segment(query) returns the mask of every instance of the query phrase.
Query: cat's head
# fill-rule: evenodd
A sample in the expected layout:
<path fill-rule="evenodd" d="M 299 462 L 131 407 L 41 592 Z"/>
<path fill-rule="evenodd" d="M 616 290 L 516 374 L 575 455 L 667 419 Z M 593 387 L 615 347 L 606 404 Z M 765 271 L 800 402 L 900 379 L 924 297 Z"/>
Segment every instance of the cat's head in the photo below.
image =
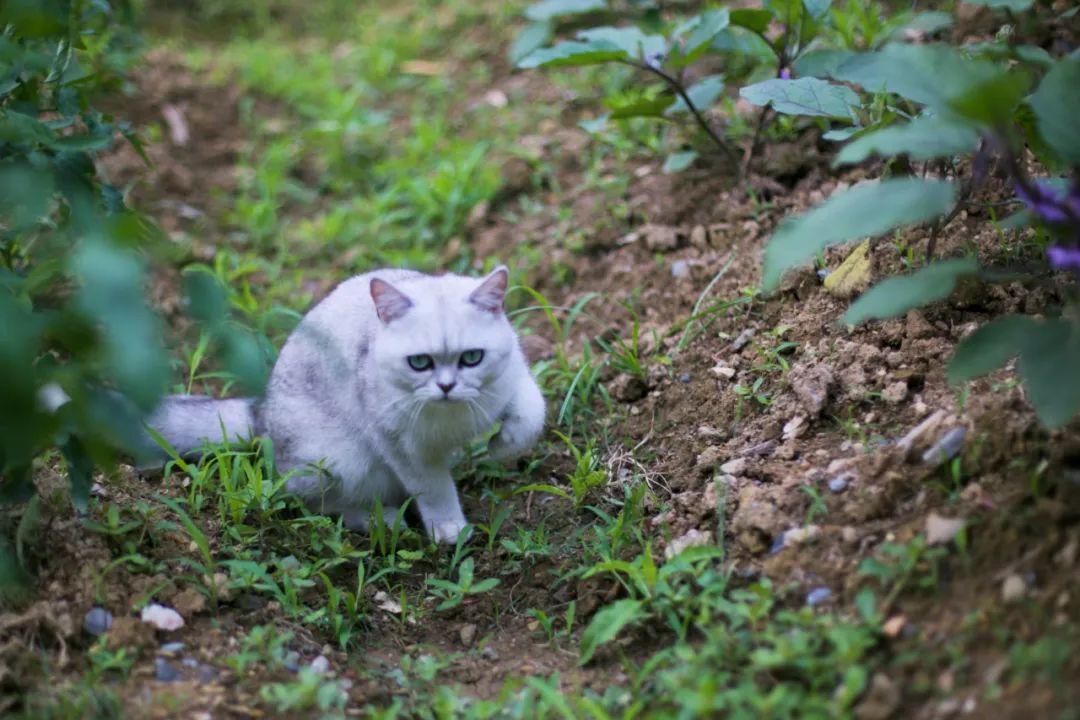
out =
<path fill-rule="evenodd" d="M 372 349 L 379 381 L 421 402 L 454 404 L 481 399 L 505 368 L 516 345 L 516 336 L 503 310 L 503 303 L 508 281 L 508 269 L 500 267 L 482 279 L 454 275 L 413 277 L 391 283 L 378 278 L 371 280 L 370 292 L 381 327 Z"/>

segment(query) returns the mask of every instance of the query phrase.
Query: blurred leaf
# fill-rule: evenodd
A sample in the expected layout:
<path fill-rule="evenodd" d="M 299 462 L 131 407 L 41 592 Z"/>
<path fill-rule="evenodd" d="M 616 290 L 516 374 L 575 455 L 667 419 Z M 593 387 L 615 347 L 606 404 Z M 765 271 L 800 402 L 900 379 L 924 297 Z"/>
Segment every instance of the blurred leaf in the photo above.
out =
<path fill-rule="evenodd" d="M 710 108 L 723 93 L 725 85 L 725 76 L 721 74 L 707 76 L 685 90 L 695 108 L 702 111 Z M 686 113 L 690 111 L 689 106 L 679 96 L 672 105 L 666 110 L 666 114 Z"/>
<path fill-rule="evenodd" d="M 974 331 L 958 345 L 948 366 L 947 379 L 949 384 L 954 385 L 992 372 L 1020 353 L 1035 322 L 1033 318 L 1023 315 L 1007 315 L 995 319 Z"/>
<path fill-rule="evenodd" d="M 1061 318 L 1055 318 L 1037 322 L 1030 327 L 1016 367 L 1024 381 L 1028 398 L 1042 423 L 1050 428 L 1062 427 L 1080 412 L 1080 375 L 1077 371 L 1080 366 L 1080 324 Z"/>
<path fill-rule="evenodd" d="M 552 26 L 546 22 L 534 22 L 522 28 L 515 36 L 508 51 L 509 61 L 515 65 L 534 51 L 540 48 L 550 41 L 552 37 Z"/>
<path fill-rule="evenodd" d="M 857 54 L 849 50 L 826 48 L 812 50 L 802 54 L 794 61 L 793 68 L 799 76 L 823 78 L 832 77 L 838 68 Z"/>
<path fill-rule="evenodd" d="M 1040 134 L 1045 141 L 1062 160 L 1073 166 L 1080 166 L 1080 94 L 1080 57 L 1072 56 L 1059 60 L 1043 79 L 1038 88 L 1029 98 L 1029 103 L 1035 114 Z"/>
<path fill-rule="evenodd" d="M 1033 4 L 1033 0 L 964 0 L 966 4 L 978 5 L 995 8 L 1006 9 L 1015 12 L 1020 12 L 1025 11 L 1031 8 Z"/>
<path fill-rule="evenodd" d="M 922 115 L 909 122 L 903 122 L 864 134 L 844 147 L 834 160 L 833 167 L 861 162 L 873 154 L 888 157 L 904 154 L 915 160 L 924 160 L 974 151 L 978 138 L 975 129 L 969 125 L 935 116 Z"/>
<path fill-rule="evenodd" d="M 911 309 L 944 299 L 951 295 L 959 277 L 977 273 L 980 267 L 975 259 L 962 258 L 934 262 L 911 274 L 891 277 L 879 283 L 865 293 L 848 308 L 840 322 L 849 325 L 857 325 L 870 319 L 886 319 L 902 315 Z"/>
<path fill-rule="evenodd" d="M 760 9 L 751 9 L 743 8 L 730 10 L 729 19 L 731 24 L 745 28 L 757 33 L 764 33 L 768 28 L 772 20 L 772 15 L 768 10 Z"/>
<path fill-rule="evenodd" d="M 81 512 L 85 512 L 88 506 L 92 482 L 93 462 L 87 454 L 80 440 L 75 436 L 71 436 L 59 447 L 64 461 L 70 484 L 70 495 L 75 509 Z"/>
<path fill-rule="evenodd" d="M 836 193 L 823 204 L 800 216 L 784 220 L 766 246 L 763 273 L 763 287 L 768 290 L 776 286 L 785 271 L 807 261 L 829 246 L 857 239 L 879 235 L 901 226 L 927 221 L 944 213 L 954 203 L 955 189 L 949 181 L 910 178 L 897 178 L 874 183 L 860 184 L 844 192 Z"/>
<path fill-rule="evenodd" d="M 187 312 L 191 317 L 212 330 L 225 320 L 228 312 L 228 302 L 225 289 L 217 277 L 208 269 L 203 267 L 194 266 L 184 269 L 183 279 L 187 304 Z"/>
<path fill-rule="evenodd" d="M 599 610 L 581 635 L 581 648 L 578 665 L 582 666 L 589 662 L 597 649 L 602 645 L 614 639 L 623 628 L 639 619 L 643 614 L 642 601 L 631 599 L 621 599 Z"/>
<path fill-rule="evenodd" d="M 0 164 L 0 218 L 13 230 L 18 230 L 37 222 L 45 216 L 54 191 L 54 181 L 52 173 L 47 170 L 35 168 L 24 164 Z"/>
<path fill-rule="evenodd" d="M 587 42 L 608 43 L 622 49 L 629 57 L 650 62 L 655 58 L 664 56 L 667 51 L 667 41 L 661 35 L 648 35 L 638 28 L 632 27 L 603 27 L 584 30 L 578 33 L 578 38 Z"/>
<path fill-rule="evenodd" d="M 726 8 L 706 11 L 697 17 L 687 21 L 680 30 L 690 33 L 682 46 L 671 60 L 671 65 L 676 68 L 686 66 L 695 60 L 705 52 L 719 32 L 729 25 L 729 14 Z"/>
<path fill-rule="evenodd" d="M 15 145 L 35 144 L 50 145 L 55 141 L 55 134 L 45 125 L 33 117 L 10 109 L 0 108 L 0 140 Z"/>
<path fill-rule="evenodd" d="M 220 341 L 224 347 L 226 364 L 229 370 L 236 378 L 246 392 L 252 394 L 261 394 L 267 381 L 268 371 L 266 360 L 257 341 L 251 332 L 245 328 L 234 324 L 228 324 L 220 332 Z"/>
<path fill-rule="evenodd" d="M 627 52 L 618 46 L 608 41 L 582 42 L 566 41 L 549 48 L 541 48 L 531 53 L 518 62 L 517 67 L 524 68 L 572 66 L 582 66 L 629 58 Z"/>
<path fill-rule="evenodd" d="M 912 19 L 892 33 L 892 38 L 900 40 L 907 39 L 909 33 L 914 33 L 919 36 L 932 34 L 953 25 L 953 19 L 950 13 L 939 11 L 926 11 L 915 15 Z"/>
<path fill-rule="evenodd" d="M 607 8 L 606 0 L 543 0 L 528 7 L 525 11 L 525 17 L 534 23 L 549 22 L 559 17 L 603 10 Z"/>
<path fill-rule="evenodd" d="M 681 172 L 692 165 L 699 155 L 697 151 L 683 151 L 670 154 L 665 160 L 662 169 L 663 172 L 668 174 Z"/>
<path fill-rule="evenodd" d="M 803 6 L 812 18 L 818 19 L 826 14 L 831 4 L 831 0 L 803 0 Z"/>
<path fill-rule="evenodd" d="M 777 112 L 785 114 L 815 116 L 837 118 L 848 118 L 852 116 L 851 107 L 860 105 L 860 100 L 857 94 L 849 88 L 841 85 L 835 85 L 816 78 L 807 77 L 793 80 L 779 79 L 771 79 L 745 87 L 740 90 L 740 95 L 753 104 L 760 106 L 770 106 Z"/>
<path fill-rule="evenodd" d="M 649 96 L 629 98 L 610 98 L 604 102 L 611 111 L 609 115 L 610 119 L 622 119 L 634 117 L 662 117 L 669 108 L 675 102 L 674 98 L 668 95 L 659 95 L 657 96 Z"/>

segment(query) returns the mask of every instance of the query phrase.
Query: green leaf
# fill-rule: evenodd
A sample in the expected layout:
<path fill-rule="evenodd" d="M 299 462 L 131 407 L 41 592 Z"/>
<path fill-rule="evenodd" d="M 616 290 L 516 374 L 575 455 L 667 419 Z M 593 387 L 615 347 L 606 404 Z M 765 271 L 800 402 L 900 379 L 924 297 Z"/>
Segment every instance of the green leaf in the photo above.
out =
<path fill-rule="evenodd" d="M 1030 97 L 1028 102 L 1035 114 L 1040 135 L 1055 153 L 1065 162 L 1074 166 L 1080 166 L 1080 94 L 1080 57 L 1070 56 L 1058 61 L 1043 79 L 1038 88 Z"/>
<path fill-rule="evenodd" d="M 907 275 L 891 277 L 879 283 L 859 297 L 849 308 L 841 320 L 842 324 L 857 325 L 869 319 L 886 319 L 898 316 L 913 308 L 922 306 L 948 297 L 953 291 L 959 277 L 976 273 L 980 269 L 976 260 L 969 258 L 961 258 L 934 262 L 915 272 Z"/>
<path fill-rule="evenodd" d="M 1028 397 L 1042 423 L 1051 429 L 1067 424 L 1080 410 L 1080 324 L 1063 318 L 1053 318 L 1034 324 L 1028 332 L 1026 342 L 1016 366 L 1024 381 Z"/>
<path fill-rule="evenodd" d="M 551 25 L 546 22 L 533 22 L 521 29 L 515 36 L 508 51 L 508 57 L 511 63 L 516 65 L 523 59 L 550 41 L 553 33 Z"/>
<path fill-rule="evenodd" d="M 542 48 L 534 51 L 519 61 L 517 67 L 525 69 L 540 67 L 583 66 L 602 63 L 629 58 L 627 52 L 618 46 L 608 41 L 579 42 L 575 41 L 566 41 L 549 48 Z"/>
<path fill-rule="evenodd" d="M 975 149 L 979 137 L 972 126 L 936 116 L 921 115 L 908 123 L 900 123 L 863 135 L 843 148 L 832 163 L 834 167 L 861 162 L 871 155 L 876 154 L 886 157 L 905 154 L 916 160 L 924 160 L 970 152 Z"/>
<path fill-rule="evenodd" d="M 55 134 L 45 125 L 35 118 L 28 115 L 7 109 L 0 109 L 0 141 L 7 142 L 14 145 L 33 144 L 51 145 L 55 140 Z"/>
<path fill-rule="evenodd" d="M 531 21 L 546 23 L 560 17 L 598 11 L 607 9 L 606 0 L 543 0 L 528 7 L 525 11 L 525 17 Z"/>
<path fill-rule="evenodd" d="M 98 134 L 74 135 L 58 137 L 49 144 L 53 149 L 72 152 L 92 152 L 108 148 L 112 143 L 111 133 L 102 133 Z"/>
<path fill-rule="evenodd" d="M 763 271 L 763 285 L 766 290 L 775 287 L 784 272 L 812 258 L 829 246 L 871 236 L 879 235 L 904 225 L 924 222 L 945 213 L 954 202 L 955 190 L 950 181 L 910 178 L 897 178 L 874 183 L 861 184 L 841 193 L 835 194 L 823 204 L 803 215 L 785 220 L 774 234 L 766 248 Z"/>
<path fill-rule="evenodd" d="M 815 77 L 820 78 L 833 77 L 838 68 L 857 54 L 849 50 L 826 48 L 812 50 L 801 55 L 794 61 L 793 68 L 798 75 L 805 77 Z"/>
<path fill-rule="evenodd" d="M 729 16 L 730 24 L 745 28 L 759 34 L 765 33 L 769 26 L 772 20 L 772 15 L 768 10 L 760 9 L 735 9 L 730 11 Z"/>
<path fill-rule="evenodd" d="M 639 619 L 643 614 L 641 601 L 632 599 L 623 599 L 603 608 L 597 612 L 588 626 L 582 633 L 581 642 L 581 652 L 578 662 L 579 667 L 585 665 L 592 657 L 599 647 L 615 638 L 623 628 Z"/>
<path fill-rule="evenodd" d="M 820 19 L 828 10 L 831 4 L 831 0 L 803 0 L 803 6 L 810 16 L 815 19 Z"/>
<path fill-rule="evenodd" d="M 695 108 L 699 110 L 705 110 L 711 107 L 722 94 L 725 86 L 725 76 L 721 74 L 708 76 L 686 89 L 686 93 Z M 671 107 L 666 110 L 667 114 L 687 113 L 691 110 L 685 101 L 679 96 Z"/>
<path fill-rule="evenodd" d="M 680 30 L 690 33 L 677 55 L 673 57 L 671 63 L 673 67 L 682 67 L 692 62 L 707 50 L 711 43 L 718 33 L 729 25 L 729 12 L 725 7 L 717 10 L 709 10 L 685 23 Z"/>
<path fill-rule="evenodd" d="M 669 174 L 681 172 L 689 167 L 699 155 L 697 151 L 691 151 L 674 152 L 666 158 L 662 168 L 663 172 Z"/>
<path fill-rule="evenodd" d="M 187 313 L 191 317 L 212 330 L 225 320 L 228 310 L 228 302 L 225 289 L 215 275 L 205 267 L 194 266 L 185 269 L 183 273 L 183 282 L 187 299 Z"/>
<path fill-rule="evenodd" d="M 1014 12 L 1022 12 L 1031 8 L 1033 4 L 1033 0 L 964 0 L 967 4 L 978 5 L 995 8 L 1004 9 Z"/>
<path fill-rule="evenodd" d="M 998 318 L 984 325 L 973 332 L 958 345 L 950 361 L 947 373 L 947 380 L 950 385 L 955 385 L 989 373 L 1004 365 L 1009 359 L 1019 354 L 1026 343 L 1028 335 L 1035 323 L 1034 319 L 1025 315 L 1007 315 Z"/>
<path fill-rule="evenodd" d="M 954 22 L 951 14 L 940 11 L 927 11 L 915 15 L 912 19 L 892 33 L 891 37 L 900 40 L 906 39 L 909 33 L 915 33 L 921 36 L 932 34 L 951 26 Z"/>
<path fill-rule="evenodd" d="M 612 112 L 608 115 L 612 119 L 622 119 L 634 117 L 663 117 L 665 113 L 674 103 L 676 99 L 668 95 L 660 95 L 652 97 L 636 97 L 625 99 L 610 98 L 605 103 Z"/>
<path fill-rule="evenodd" d="M 69 481 L 72 503 L 76 510 L 84 513 L 88 506 L 92 483 L 93 469 L 93 463 L 77 436 L 71 436 L 59 447 L 63 458 Z"/>
<path fill-rule="evenodd" d="M 863 587 L 857 594 L 855 598 L 855 605 L 864 621 L 871 622 L 877 617 L 877 599 L 873 590 L 868 587 Z"/>
<path fill-rule="evenodd" d="M 740 90 L 740 95 L 753 104 L 760 106 L 771 105 L 776 112 L 785 114 L 815 116 L 835 118 L 851 118 L 851 106 L 858 106 L 860 102 L 858 95 L 848 87 L 835 85 L 816 78 L 807 77 L 793 80 L 771 79 L 745 87 Z"/>
<path fill-rule="evenodd" d="M 622 49 L 630 58 L 649 60 L 657 56 L 667 55 L 667 42 L 662 36 L 646 34 L 637 27 L 600 27 L 581 31 L 577 36 L 580 40 L 590 43 L 605 43 Z"/>

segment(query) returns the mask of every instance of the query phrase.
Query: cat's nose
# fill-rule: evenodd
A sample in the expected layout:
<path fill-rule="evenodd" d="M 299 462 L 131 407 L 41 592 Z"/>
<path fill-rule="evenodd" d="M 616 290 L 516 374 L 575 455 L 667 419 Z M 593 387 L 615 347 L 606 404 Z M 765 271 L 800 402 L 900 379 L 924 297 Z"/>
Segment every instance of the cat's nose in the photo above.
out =
<path fill-rule="evenodd" d="M 451 381 L 447 383 L 437 383 L 437 385 L 443 392 L 445 396 L 448 396 L 451 390 L 455 387 L 455 383 Z"/>

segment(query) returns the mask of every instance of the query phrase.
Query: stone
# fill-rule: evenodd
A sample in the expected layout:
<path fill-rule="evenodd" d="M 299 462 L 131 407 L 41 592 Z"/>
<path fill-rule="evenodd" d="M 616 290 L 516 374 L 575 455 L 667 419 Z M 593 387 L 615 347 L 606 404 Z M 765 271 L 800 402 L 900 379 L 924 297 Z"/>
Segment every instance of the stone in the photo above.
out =
<path fill-rule="evenodd" d="M 691 230 L 689 239 L 692 246 L 700 250 L 708 249 L 709 245 L 709 237 L 706 228 L 702 225 L 697 225 Z"/>
<path fill-rule="evenodd" d="M 215 589 L 218 601 L 223 602 L 230 602 L 233 598 L 232 590 L 229 584 L 229 576 L 222 572 L 215 572 L 210 580 L 214 589 Z"/>
<path fill-rule="evenodd" d="M 902 402 L 907 398 L 908 390 L 908 386 L 906 381 L 896 381 L 886 386 L 881 393 L 883 399 L 890 404 L 898 404 Z"/>
<path fill-rule="evenodd" d="M 811 524 L 803 527 L 792 528 L 782 533 L 784 544 L 786 546 L 800 545 L 814 540 L 821 536 L 822 532 L 820 526 Z"/>
<path fill-rule="evenodd" d="M 183 627 L 185 623 L 183 617 L 175 610 L 156 603 L 152 603 L 144 606 L 141 615 L 141 621 L 147 624 L 158 630 L 167 631 L 174 631 Z"/>
<path fill-rule="evenodd" d="M 1008 604 L 1016 602 L 1024 597 L 1027 592 L 1027 586 L 1022 577 L 1014 573 L 1007 576 L 1002 585 L 1001 593 L 1003 602 Z"/>
<path fill-rule="evenodd" d="M 193 588 L 188 588 L 174 596 L 172 601 L 177 611 L 183 616 L 190 617 L 204 610 L 207 604 L 206 598 L 204 595 Z"/>
<path fill-rule="evenodd" d="M 639 235 L 644 241 L 646 248 L 652 251 L 667 251 L 675 249 L 678 245 L 679 234 L 676 228 L 672 227 L 653 224 L 646 224 L 638 230 Z"/>
<path fill-rule="evenodd" d="M 331 665 L 329 659 L 324 655 L 321 654 L 312 660 L 309 666 L 311 670 L 318 674 L 326 674 L 330 669 Z"/>
<path fill-rule="evenodd" d="M 882 627 L 882 632 L 886 637 L 895 638 L 900 634 L 906 624 L 906 617 L 903 615 L 895 615 L 887 620 Z"/>
<path fill-rule="evenodd" d="M 481 651 L 481 655 L 483 658 L 493 662 L 497 661 L 499 658 L 499 654 L 494 648 L 490 646 L 485 646 Z"/>
<path fill-rule="evenodd" d="M 472 623 L 467 623 L 460 628 L 459 633 L 459 640 L 464 647 L 471 647 L 475 639 L 477 632 L 477 626 Z"/>
<path fill-rule="evenodd" d="M 687 548 L 692 547 L 712 544 L 713 540 L 711 531 L 702 531 L 695 529 L 691 529 L 670 542 L 664 551 L 666 559 L 670 560 Z"/>
<path fill-rule="evenodd" d="M 823 586 L 812 589 L 807 595 L 806 600 L 806 604 L 812 607 L 816 607 L 825 603 L 832 597 L 832 589 Z"/>
<path fill-rule="evenodd" d="M 690 273 L 690 268 L 689 264 L 686 260 L 680 259 L 672 262 L 670 271 L 673 278 L 680 278 L 688 276 Z"/>
<path fill-rule="evenodd" d="M 941 464 L 957 456 L 962 449 L 966 438 L 966 430 L 962 425 L 949 430 L 933 445 L 923 454 L 922 459 L 924 463 L 932 463 Z"/>
<path fill-rule="evenodd" d="M 795 439 L 804 434 L 807 428 L 806 417 L 799 415 L 792 418 L 785 423 L 782 429 L 782 436 L 783 440 L 788 441 Z"/>
<path fill-rule="evenodd" d="M 756 328 L 746 328 L 740 332 L 738 336 L 732 342 L 730 349 L 733 352 L 738 352 L 748 345 L 756 333 Z"/>
<path fill-rule="evenodd" d="M 725 474 L 737 476 L 742 475 L 748 467 L 748 461 L 744 458 L 737 458 L 724 463 L 720 467 L 721 472 Z"/>
<path fill-rule="evenodd" d="M 841 531 L 841 536 L 844 542 L 848 544 L 855 544 L 858 540 L 858 532 L 854 527 L 846 526 Z"/>
<path fill-rule="evenodd" d="M 716 446 L 710 446 L 701 452 L 697 457 L 695 462 L 698 469 L 710 469 L 719 463 L 723 456 L 722 450 Z"/>
<path fill-rule="evenodd" d="M 89 610 L 84 617 L 83 628 L 90 635 L 98 636 L 107 632 L 113 626 L 113 615 L 108 611 L 99 607 L 94 607 Z"/>
<path fill-rule="evenodd" d="M 849 482 L 847 476 L 839 476 L 833 478 L 828 481 L 828 487 L 831 492 L 836 493 L 840 493 L 847 489 Z"/>
<path fill-rule="evenodd" d="M 942 545 L 951 541 L 966 526 L 963 518 L 951 518 L 940 515 L 932 511 L 927 517 L 925 525 L 926 540 L 928 545 Z"/>
<path fill-rule="evenodd" d="M 737 372 L 736 368 L 720 364 L 718 364 L 709 370 L 719 378 L 727 380 L 733 379 Z"/>
<path fill-rule="evenodd" d="M 823 363 L 814 366 L 798 365 L 793 367 L 788 376 L 790 386 L 809 417 L 818 417 L 825 406 L 831 388 L 835 381 L 835 376 L 831 368 Z"/>
<path fill-rule="evenodd" d="M 165 654 L 176 654 L 182 651 L 185 647 L 185 643 L 177 641 L 163 644 L 160 649 L 161 652 Z"/>
<path fill-rule="evenodd" d="M 154 666 L 155 668 L 155 679 L 161 682 L 175 682 L 182 679 L 182 674 L 176 667 L 163 658 L 156 658 Z"/>

